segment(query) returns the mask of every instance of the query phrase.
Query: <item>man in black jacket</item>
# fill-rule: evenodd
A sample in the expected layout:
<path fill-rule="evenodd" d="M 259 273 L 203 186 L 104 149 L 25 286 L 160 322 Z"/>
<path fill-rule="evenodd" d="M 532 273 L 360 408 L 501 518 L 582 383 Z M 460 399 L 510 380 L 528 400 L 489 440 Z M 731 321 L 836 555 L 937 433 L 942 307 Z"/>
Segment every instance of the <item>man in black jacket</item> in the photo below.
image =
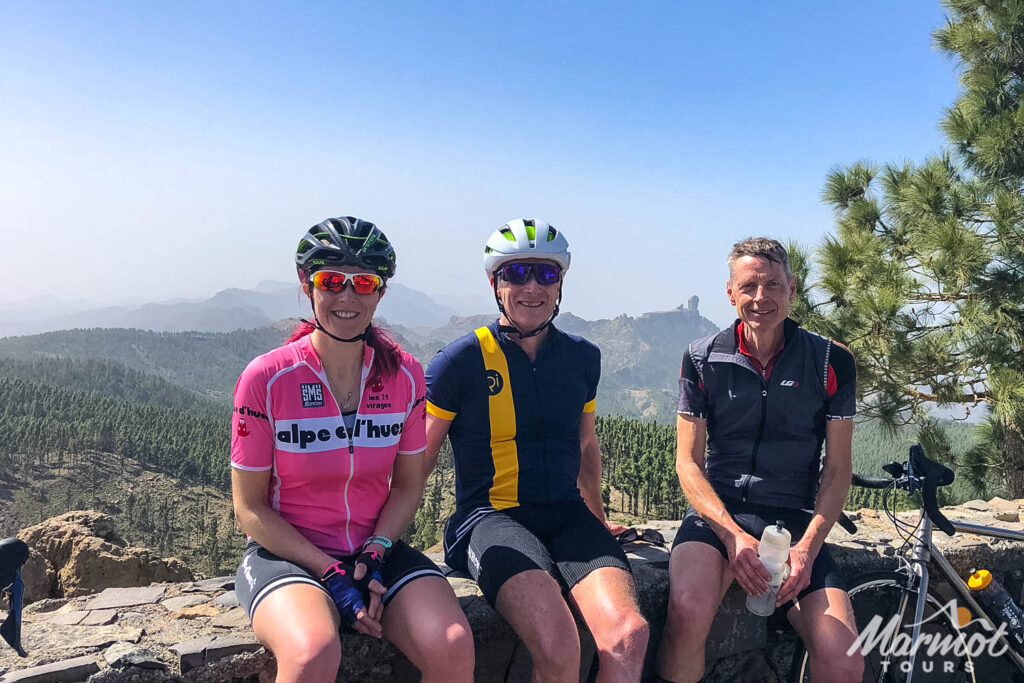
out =
<path fill-rule="evenodd" d="M 855 400 L 855 369 L 852 354 L 840 344 L 804 330 L 787 316 L 797 288 L 784 246 L 773 239 L 751 238 L 735 244 L 728 260 L 730 274 L 726 289 L 739 318 L 729 329 L 692 343 L 683 357 L 677 420 L 678 439 L 677 474 L 690 505 L 675 539 L 670 564 L 670 598 L 666 626 L 658 658 L 658 672 L 663 680 L 690 683 L 703 677 L 705 641 L 719 604 L 734 578 L 749 596 L 765 592 L 770 576 L 758 557 L 759 538 L 767 524 L 783 521 L 794 539 L 789 556 L 790 575 L 779 591 L 776 605 L 782 607 L 808 649 L 812 679 L 834 682 L 861 681 L 864 659 L 858 654 L 846 655 L 858 636 L 853 611 L 844 584 L 823 542 L 840 514 L 852 479 L 851 446 Z"/>

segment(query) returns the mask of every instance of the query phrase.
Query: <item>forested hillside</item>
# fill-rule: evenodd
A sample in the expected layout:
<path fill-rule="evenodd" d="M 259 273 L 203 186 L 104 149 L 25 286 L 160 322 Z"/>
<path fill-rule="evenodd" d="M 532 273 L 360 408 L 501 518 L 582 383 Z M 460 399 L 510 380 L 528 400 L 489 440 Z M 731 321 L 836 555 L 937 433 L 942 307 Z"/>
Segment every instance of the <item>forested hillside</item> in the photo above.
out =
<path fill-rule="evenodd" d="M 242 537 L 231 521 L 229 491 L 229 393 L 235 377 L 250 357 L 281 342 L 291 324 L 283 324 L 253 332 L 216 335 L 148 333 L 130 330 L 91 330 L 41 335 L 35 348 L 26 339 L 0 339 L 0 378 L 0 524 L 15 529 L 76 507 L 97 507 L 117 516 L 123 537 L 188 559 L 198 571 L 228 571 Z M 686 506 L 675 475 L 675 430 L 672 424 L 604 415 L 598 417 L 597 428 L 603 456 L 603 496 L 610 516 L 625 521 L 680 517 Z M 408 536 L 419 548 L 435 545 L 453 505 L 454 477 L 450 453 L 445 446 Z M 854 465 L 857 472 L 879 476 L 883 462 L 905 459 L 906 447 L 918 437 L 911 429 L 889 437 L 872 422 L 859 422 L 854 434 Z M 928 449 L 952 463 L 973 439 L 973 424 L 946 423 L 946 441 L 932 439 Z M 945 492 L 947 501 L 960 501 L 980 495 L 962 478 Z M 880 493 L 853 490 L 847 507 L 879 506 Z M 634 323 L 620 320 L 618 324 L 636 332 Z M 425 347 L 432 341 L 421 338 L 417 342 Z"/>
<path fill-rule="evenodd" d="M 201 333 L 195 332 L 161 333 L 130 329 L 74 329 L 22 337 L 0 338 L 0 357 L 21 360 L 35 360 L 47 358 L 99 359 L 113 361 L 144 373 L 155 375 L 179 386 L 227 403 L 240 372 L 252 358 L 280 344 L 286 339 L 294 321 L 284 321 L 260 328 L 226 333 Z"/>

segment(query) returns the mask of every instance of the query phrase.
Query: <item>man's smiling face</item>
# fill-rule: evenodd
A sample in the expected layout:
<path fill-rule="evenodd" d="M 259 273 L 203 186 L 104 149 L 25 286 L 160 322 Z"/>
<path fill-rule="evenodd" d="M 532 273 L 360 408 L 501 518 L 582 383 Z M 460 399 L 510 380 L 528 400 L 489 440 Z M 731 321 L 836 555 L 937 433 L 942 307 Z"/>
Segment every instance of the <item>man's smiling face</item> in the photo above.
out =
<path fill-rule="evenodd" d="M 756 256 L 743 256 L 735 261 L 727 286 L 727 293 L 746 329 L 756 332 L 764 332 L 769 331 L 782 324 L 789 313 L 796 290 L 796 279 L 788 275 L 782 263 Z"/>
<path fill-rule="evenodd" d="M 545 324 L 552 316 L 559 294 L 560 282 L 547 285 L 538 284 L 533 274 L 523 285 L 516 285 L 505 281 L 496 272 L 497 282 L 497 293 L 504 307 L 506 316 L 522 330 L 530 330 Z M 556 265 L 552 260 L 525 258 L 516 260 L 517 263 L 544 263 Z"/>

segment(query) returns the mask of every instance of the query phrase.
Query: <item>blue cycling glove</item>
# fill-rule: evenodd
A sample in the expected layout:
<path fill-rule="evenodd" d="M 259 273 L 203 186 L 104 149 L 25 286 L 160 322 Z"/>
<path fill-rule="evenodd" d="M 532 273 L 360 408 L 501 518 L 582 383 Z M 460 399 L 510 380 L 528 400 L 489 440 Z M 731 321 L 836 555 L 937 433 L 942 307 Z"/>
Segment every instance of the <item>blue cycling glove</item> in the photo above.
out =
<path fill-rule="evenodd" d="M 355 562 L 355 568 L 361 564 L 365 565 L 366 570 L 362 578 L 355 581 L 356 585 L 368 592 L 370 582 L 374 580 L 384 586 L 382 576 L 383 558 L 375 551 L 363 551 L 357 558 Z"/>
<path fill-rule="evenodd" d="M 326 587 L 336 606 L 343 621 L 351 627 L 357 620 L 356 614 L 365 608 L 365 603 L 361 591 L 352 577 L 353 567 L 340 561 L 327 569 L 321 577 L 320 582 Z"/>

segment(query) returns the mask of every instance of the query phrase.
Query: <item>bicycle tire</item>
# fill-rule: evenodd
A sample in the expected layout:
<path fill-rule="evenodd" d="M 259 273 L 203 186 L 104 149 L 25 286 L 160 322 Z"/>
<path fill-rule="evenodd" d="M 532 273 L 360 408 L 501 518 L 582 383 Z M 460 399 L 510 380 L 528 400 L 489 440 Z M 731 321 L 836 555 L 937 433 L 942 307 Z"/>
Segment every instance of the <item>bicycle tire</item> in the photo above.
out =
<path fill-rule="evenodd" d="M 851 582 L 849 593 L 857 622 L 858 632 L 862 633 L 873 617 L 880 616 L 885 624 L 900 609 L 901 601 L 906 597 L 904 618 L 899 623 L 908 624 L 912 622 L 917 593 L 908 593 L 906 589 L 907 580 L 904 575 L 894 571 L 876 571 L 862 575 Z M 954 653 L 930 657 L 923 651 L 918 655 L 913 674 L 913 682 L 977 683 L 972 659 L 968 652 L 960 656 Z M 905 658 L 896 656 L 888 658 L 881 654 L 889 648 L 876 645 L 865 657 L 865 669 L 863 679 L 865 683 L 900 683 L 906 681 Z M 930 587 L 927 596 L 923 633 L 933 633 L 940 637 L 945 636 L 960 637 L 960 631 L 951 624 L 944 614 L 933 620 L 928 619 L 948 602 Z M 810 683 L 809 658 L 803 644 L 798 641 L 790 670 L 790 683 Z"/>

